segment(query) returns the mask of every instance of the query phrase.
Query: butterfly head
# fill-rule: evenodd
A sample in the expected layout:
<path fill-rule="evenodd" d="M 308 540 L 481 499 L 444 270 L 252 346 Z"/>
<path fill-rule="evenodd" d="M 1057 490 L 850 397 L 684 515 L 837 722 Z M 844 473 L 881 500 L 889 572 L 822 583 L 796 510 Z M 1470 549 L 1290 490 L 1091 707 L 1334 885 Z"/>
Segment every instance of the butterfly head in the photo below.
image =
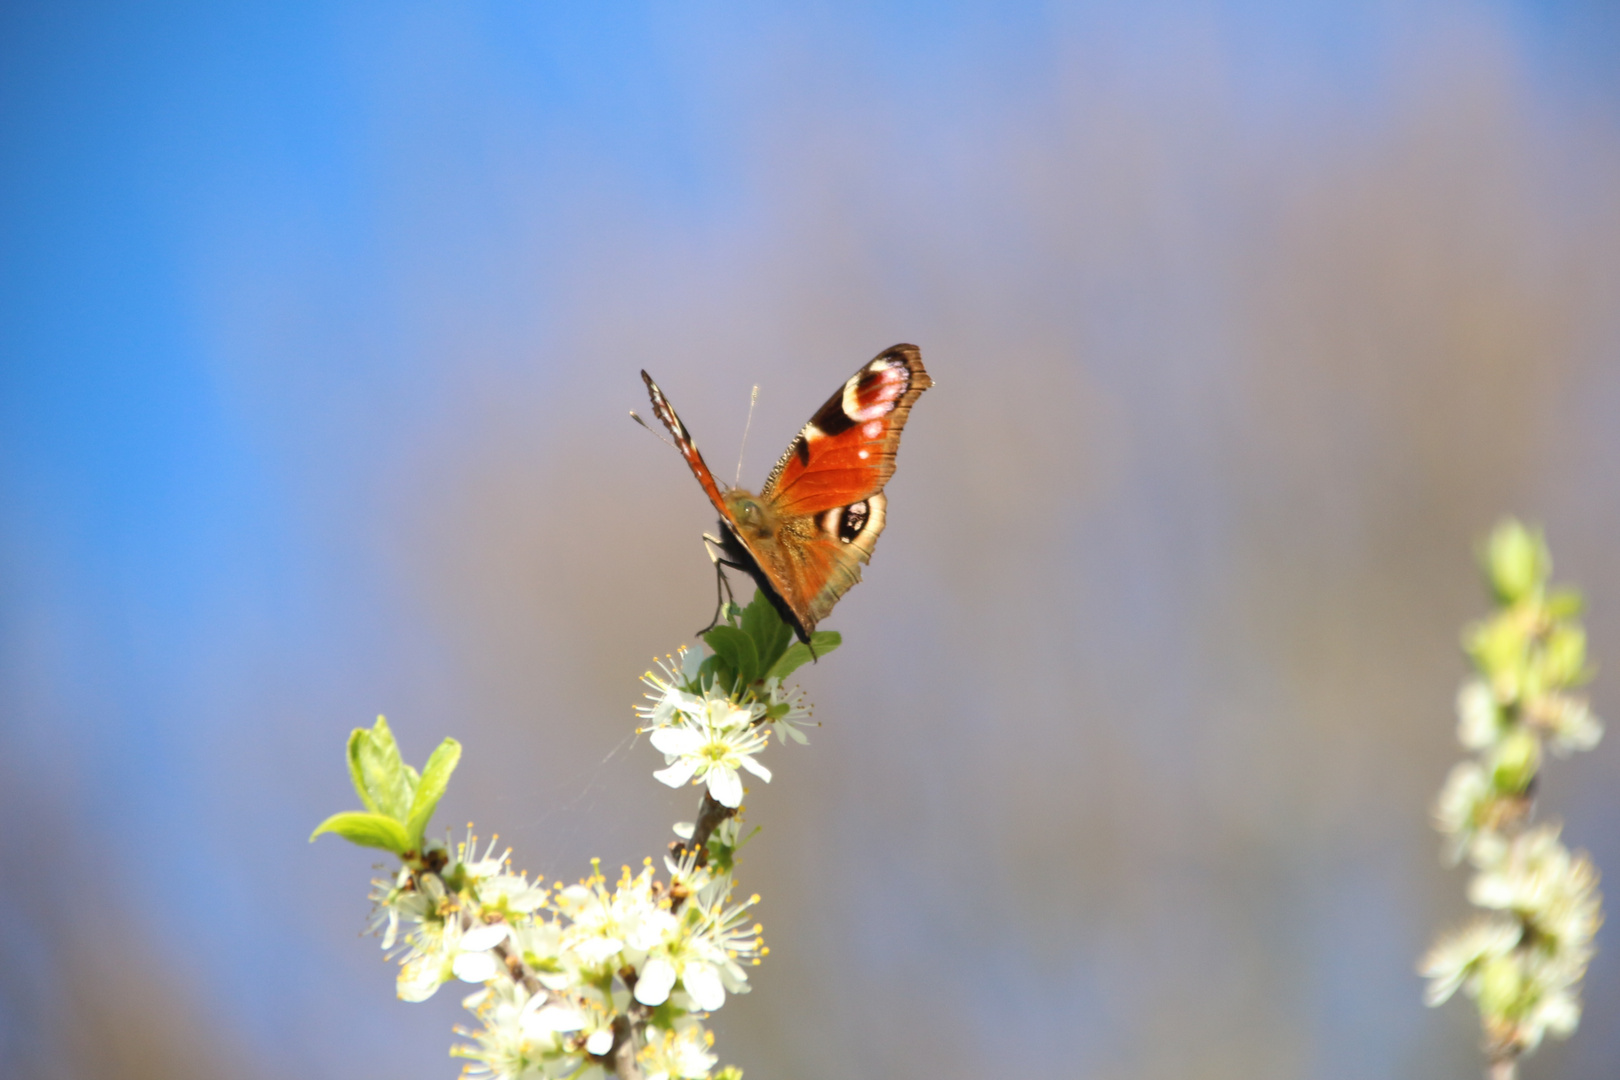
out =
<path fill-rule="evenodd" d="M 731 488 L 722 495 L 735 527 L 750 540 L 758 541 L 774 535 L 776 529 L 776 516 L 765 502 L 758 497 L 741 488 Z"/>

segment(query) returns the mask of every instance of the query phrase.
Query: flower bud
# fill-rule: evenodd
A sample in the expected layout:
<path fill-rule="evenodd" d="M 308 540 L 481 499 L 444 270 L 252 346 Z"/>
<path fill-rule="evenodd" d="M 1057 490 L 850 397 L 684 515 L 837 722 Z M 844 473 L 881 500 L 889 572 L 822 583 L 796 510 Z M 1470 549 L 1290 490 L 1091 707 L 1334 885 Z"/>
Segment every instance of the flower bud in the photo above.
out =
<path fill-rule="evenodd" d="M 1541 752 L 1540 741 L 1526 729 L 1519 727 L 1507 734 L 1498 744 L 1492 756 L 1492 782 L 1498 790 L 1506 793 L 1517 794 L 1524 792 L 1539 769 Z"/>
<path fill-rule="evenodd" d="M 1524 599 L 1540 588 L 1551 569 L 1551 560 L 1539 531 L 1532 532 L 1515 519 L 1506 519 L 1496 526 L 1487 542 L 1484 558 L 1485 567 L 1494 591 L 1503 603 L 1512 604 Z"/>

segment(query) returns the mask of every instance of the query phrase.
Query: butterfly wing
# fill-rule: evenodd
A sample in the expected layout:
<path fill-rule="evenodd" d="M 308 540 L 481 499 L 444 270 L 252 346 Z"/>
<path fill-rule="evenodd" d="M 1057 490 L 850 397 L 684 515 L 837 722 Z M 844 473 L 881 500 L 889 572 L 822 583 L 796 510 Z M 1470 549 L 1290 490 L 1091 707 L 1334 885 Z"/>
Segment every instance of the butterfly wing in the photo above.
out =
<path fill-rule="evenodd" d="M 679 452 L 683 455 L 700 484 L 724 519 L 729 521 L 731 516 L 717 482 L 674 410 L 663 393 L 646 371 L 642 370 L 641 375 L 647 387 L 654 412 L 669 431 Z"/>
<path fill-rule="evenodd" d="M 912 405 L 932 383 L 915 345 L 901 344 L 884 351 L 860 369 L 813 415 L 774 467 L 759 496 L 777 525 L 774 542 L 755 543 L 753 553 L 806 636 L 859 578 L 886 523 L 886 501 L 881 491 L 893 474 L 899 442 Z"/>

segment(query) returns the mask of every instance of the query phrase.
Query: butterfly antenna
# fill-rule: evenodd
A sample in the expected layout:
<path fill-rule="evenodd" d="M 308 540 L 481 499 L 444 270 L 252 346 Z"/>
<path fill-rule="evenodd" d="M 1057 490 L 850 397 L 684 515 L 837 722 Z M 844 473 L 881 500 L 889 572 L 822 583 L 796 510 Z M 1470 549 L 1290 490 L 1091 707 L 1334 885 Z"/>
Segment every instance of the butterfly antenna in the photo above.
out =
<path fill-rule="evenodd" d="M 629 415 L 633 420 L 654 435 L 661 441 L 673 449 L 679 449 L 669 439 L 646 423 L 634 410 L 630 410 Z"/>
<path fill-rule="evenodd" d="M 750 406 L 740 449 L 736 472 L 736 478 L 732 487 L 740 486 L 740 478 L 743 458 L 752 418 L 759 394 L 760 386 L 756 384 L 752 387 Z"/>

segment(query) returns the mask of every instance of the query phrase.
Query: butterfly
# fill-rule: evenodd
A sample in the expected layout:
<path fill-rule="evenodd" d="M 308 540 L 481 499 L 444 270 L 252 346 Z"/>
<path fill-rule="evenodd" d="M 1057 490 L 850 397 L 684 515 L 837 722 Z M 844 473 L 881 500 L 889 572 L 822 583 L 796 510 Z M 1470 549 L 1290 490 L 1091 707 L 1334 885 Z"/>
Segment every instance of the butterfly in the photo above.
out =
<path fill-rule="evenodd" d="M 893 474 L 901 435 L 913 403 L 932 383 L 915 345 L 899 344 L 885 350 L 850 377 L 797 434 L 770 473 L 758 495 L 736 487 L 722 490 L 662 391 L 644 370 L 641 374 L 657 414 L 720 515 L 721 537 L 704 537 L 720 549 L 714 562 L 748 572 L 800 639 L 808 644 L 815 627 L 858 580 L 887 521 L 884 487 Z"/>

